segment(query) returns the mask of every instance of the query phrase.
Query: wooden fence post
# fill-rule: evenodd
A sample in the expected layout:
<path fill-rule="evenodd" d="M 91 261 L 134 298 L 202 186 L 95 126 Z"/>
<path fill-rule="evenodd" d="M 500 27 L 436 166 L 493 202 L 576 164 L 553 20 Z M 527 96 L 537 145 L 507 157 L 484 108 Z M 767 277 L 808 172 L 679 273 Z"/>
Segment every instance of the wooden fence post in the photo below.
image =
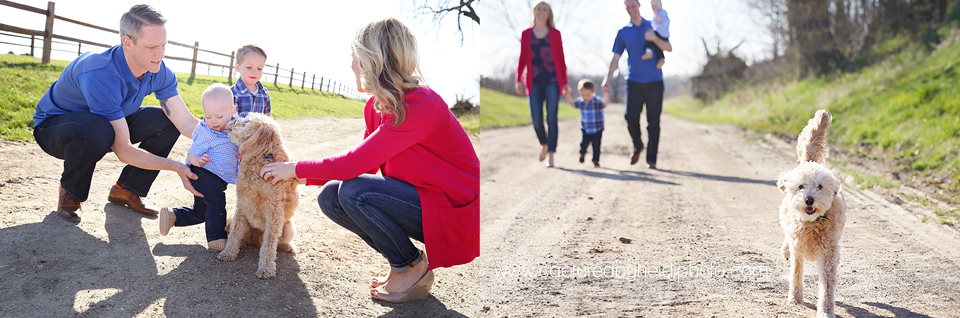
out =
<path fill-rule="evenodd" d="M 321 93 L 323 90 L 324 77 L 321 77 L 320 85 L 319 85 Z"/>
<path fill-rule="evenodd" d="M 35 57 L 34 51 L 35 45 L 35 36 L 33 35 L 31 35 L 31 39 L 30 52 L 31 57 Z"/>
<path fill-rule="evenodd" d="M 228 68 L 229 68 L 228 78 L 228 82 L 232 84 L 233 83 L 232 78 L 234 67 L 233 68 L 234 64 L 235 53 L 236 52 L 232 51 L 230 57 L 231 58 L 230 63 Z"/>
<path fill-rule="evenodd" d="M 190 76 L 191 78 L 195 77 L 196 73 L 197 58 L 198 54 L 198 49 L 199 43 L 195 41 L 194 51 L 193 55 L 191 72 Z"/>
<path fill-rule="evenodd" d="M 292 86 L 294 75 L 294 68 L 291 68 L 290 73 L 291 71 L 290 80 L 288 85 L 291 89 L 292 87 Z"/>
<path fill-rule="evenodd" d="M 78 55 L 79 57 L 82 53 L 82 43 L 78 42 Z"/>
<path fill-rule="evenodd" d="M 274 83 L 275 87 L 277 85 L 277 81 L 280 68 L 279 67 L 279 63 L 277 63 L 276 66 L 275 76 Z"/>
<path fill-rule="evenodd" d="M 314 90 L 315 78 L 315 73 L 312 77 L 311 86 L 311 90 Z"/>
<path fill-rule="evenodd" d="M 305 80 L 306 74 L 304 71 L 303 76 L 301 83 L 301 88 L 303 91 L 305 84 Z"/>
<path fill-rule="evenodd" d="M 54 12 L 55 6 L 54 2 L 50 1 L 48 3 L 45 30 L 43 49 L 42 56 L 42 64 L 49 64 L 51 57 L 52 44 L 53 32 L 53 26 L 55 18 L 55 14 Z"/>

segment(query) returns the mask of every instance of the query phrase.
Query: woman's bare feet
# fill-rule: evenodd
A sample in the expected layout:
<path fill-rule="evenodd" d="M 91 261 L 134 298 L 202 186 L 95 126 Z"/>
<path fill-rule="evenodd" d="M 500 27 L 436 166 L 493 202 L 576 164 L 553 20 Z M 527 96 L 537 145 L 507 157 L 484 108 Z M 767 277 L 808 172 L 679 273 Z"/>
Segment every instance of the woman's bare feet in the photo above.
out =
<path fill-rule="evenodd" d="M 428 265 L 426 261 L 422 261 L 402 273 L 393 272 L 392 268 L 389 275 L 388 273 L 389 279 L 380 287 L 389 293 L 398 293 L 405 292 L 421 280 L 428 270 Z M 379 292 L 378 292 L 376 288 L 370 290 L 371 295 L 378 296 Z"/>
<path fill-rule="evenodd" d="M 547 157 L 548 147 L 547 145 L 543 145 L 542 148 L 542 150 L 539 157 L 539 161 L 543 162 L 546 158 Z"/>

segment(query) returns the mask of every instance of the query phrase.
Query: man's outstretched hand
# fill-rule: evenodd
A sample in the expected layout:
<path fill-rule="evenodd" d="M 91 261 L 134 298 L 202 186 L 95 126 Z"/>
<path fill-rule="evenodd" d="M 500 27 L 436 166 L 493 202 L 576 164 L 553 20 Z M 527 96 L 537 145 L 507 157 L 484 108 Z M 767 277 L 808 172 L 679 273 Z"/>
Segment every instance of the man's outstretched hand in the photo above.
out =
<path fill-rule="evenodd" d="M 204 197 L 204 195 L 196 190 L 193 186 L 190 180 L 197 180 L 199 177 L 190 170 L 189 166 L 185 165 L 181 165 L 181 168 L 176 171 L 182 182 L 185 189 L 192 193 L 194 195 L 198 197 Z"/>

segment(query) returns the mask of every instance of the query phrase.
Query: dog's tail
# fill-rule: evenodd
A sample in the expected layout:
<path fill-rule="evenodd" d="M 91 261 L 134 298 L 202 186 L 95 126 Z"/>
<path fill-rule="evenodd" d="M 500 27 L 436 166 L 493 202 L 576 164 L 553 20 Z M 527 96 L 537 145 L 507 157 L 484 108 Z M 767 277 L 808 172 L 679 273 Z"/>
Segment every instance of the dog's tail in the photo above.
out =
<path fill-rule="evenodd" d="M 830 125 L 832 121 L 832 117 L 830 113 L 823 109 L 817 111 L 813 118 L 810 119 L 798 137 L 797 151 L 798 155 L 798 161 L 803 162 L 812 162 L 823 163 L 827 157 L 829 149 L 826 142 L 826 130 Z"/>

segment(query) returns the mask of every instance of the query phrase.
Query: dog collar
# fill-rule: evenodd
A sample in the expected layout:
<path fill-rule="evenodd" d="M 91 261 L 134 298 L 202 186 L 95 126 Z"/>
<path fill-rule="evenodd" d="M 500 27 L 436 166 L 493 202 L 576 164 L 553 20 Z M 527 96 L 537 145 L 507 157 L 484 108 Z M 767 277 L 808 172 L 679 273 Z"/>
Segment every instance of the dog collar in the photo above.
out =
<path fill-rule="evenodd" d="M 266 161 L 272 160 L 274 159 L 274 155 L 272 153 L 268 153 L 263 155 L 263 159 Z"/>
<path fill-rule="evenodd" d="M 818 216 L 816 220 L 830 220 L 827 217 L 823 216 Z"/>

